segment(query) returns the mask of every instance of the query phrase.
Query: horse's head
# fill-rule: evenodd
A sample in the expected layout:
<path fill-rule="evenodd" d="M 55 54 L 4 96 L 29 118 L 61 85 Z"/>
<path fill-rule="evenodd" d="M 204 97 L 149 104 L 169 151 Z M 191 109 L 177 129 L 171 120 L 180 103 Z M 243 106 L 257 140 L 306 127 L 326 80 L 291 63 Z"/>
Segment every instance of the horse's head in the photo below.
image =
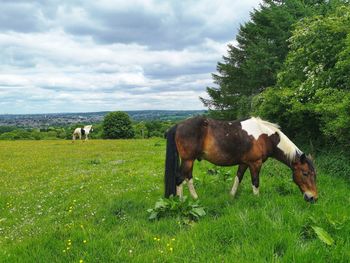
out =
<path fill-rule="evenodd" d="M 305 201 L 314 202 L 318 199 L 318 197 L 316 185 L 316 171 L 314 167 L 313 163 L 310 157 L 307 157 L 303 152 L 298 159 L 294 162 L 293 163 L 293 179 L 294 181 L 299 187 L 304 196 Z"/>

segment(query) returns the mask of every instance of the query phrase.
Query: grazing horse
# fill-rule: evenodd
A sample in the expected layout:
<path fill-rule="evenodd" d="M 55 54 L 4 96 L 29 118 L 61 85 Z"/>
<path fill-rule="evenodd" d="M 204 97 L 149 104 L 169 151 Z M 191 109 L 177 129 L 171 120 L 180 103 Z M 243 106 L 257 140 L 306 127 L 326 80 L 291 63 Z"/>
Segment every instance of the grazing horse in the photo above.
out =
<path fill-rule="evenodd" d="M 78 135 L 79 139 L 82 139 L 82 136 L 85 136 L 85 141 L 89 140 L 88 139 L 88 134 L 93 131 L 92 126 L 93 125 L 86 125 L 88 126 L 84 126 L 84 128 L 76 128 L 73 133 L 72 141 L 73 143 Z"/>
<path fill-rule="evenodd" d="M 215 120 L 201 116 L 197 116 L 186 120 L 170 128 L 167 134 L 167 142 L 165 172 L 165 197 L 172 195 L 182 196 L 184 180 L 188 183 L 189 190 L 193 198 L 198 198 L 193 184 L 192 175 L 193 165 L 195 160 L 206 160 L 216 165 L 223 166 L 239 165 L 236 177 L 230 194 L 234 196 L 246 170 L 250 170 L 253 192 L 255 195 L 259 195 L 259 174 L 262 164 L 270 157 L 274 158 L 291 168 L 294 182 L 297 184 L 303 194 L 306 201 L 314 202 L 318 198 L 316 186 L 316 172 L 311 158 L 306 156 L 280 129 L 278 125 L 253 117 L 241 120 L 231 121 L 223 121 Z"/>

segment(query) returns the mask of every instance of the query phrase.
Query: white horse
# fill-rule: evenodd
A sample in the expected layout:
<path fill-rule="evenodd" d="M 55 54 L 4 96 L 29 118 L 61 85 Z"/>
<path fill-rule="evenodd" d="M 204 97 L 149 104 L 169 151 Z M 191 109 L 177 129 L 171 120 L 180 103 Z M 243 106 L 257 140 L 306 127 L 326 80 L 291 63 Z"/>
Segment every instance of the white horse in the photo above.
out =
<path fill-rule="evenodd" d="M 76 128 L 73 133 L 73 139 L 72 137 L 73 143 L 78 135 L 79 139 L 82 139 L 82 136 L 86 135 L 85 136 L 85 141 L 89 140 L 88 139 L 88 134 L 93 131 L 92 126 L 93 125 L 86 125 L 88 126 L 84 126 L 84 128 Z"/>

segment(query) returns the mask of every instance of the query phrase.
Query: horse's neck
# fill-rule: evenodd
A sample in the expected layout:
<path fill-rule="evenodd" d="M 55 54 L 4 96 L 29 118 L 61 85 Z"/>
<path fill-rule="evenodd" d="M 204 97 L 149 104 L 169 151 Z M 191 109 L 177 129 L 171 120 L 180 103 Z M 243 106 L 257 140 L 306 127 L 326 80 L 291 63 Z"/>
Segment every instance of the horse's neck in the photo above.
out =
<path fill-rule="evenodd" d="M 272 156 L 273 158 L 283 163 L 287 166 L 292 169 L 292 161 L 288 159 L 288 157 L 284 154 L 282 150 L 280 150 L 276 145 L 275 150 Z"/>
<path fill-rule="evenodd" d="M 278 132 L 279 140 L 272 139 L 271 141 L 274 145 L 274 150 L 272 156 L 273 157 L 286 165 L 292 169 L 293 169 L 293 163 L 298 157 L 302 153 L 300 149 L 285 135 L 280 131 Z"/>
<path fill-rule="evenodd" d="M 88 134 L 91 128 L 92 127 L 84 127 L 85 133 Z"/>

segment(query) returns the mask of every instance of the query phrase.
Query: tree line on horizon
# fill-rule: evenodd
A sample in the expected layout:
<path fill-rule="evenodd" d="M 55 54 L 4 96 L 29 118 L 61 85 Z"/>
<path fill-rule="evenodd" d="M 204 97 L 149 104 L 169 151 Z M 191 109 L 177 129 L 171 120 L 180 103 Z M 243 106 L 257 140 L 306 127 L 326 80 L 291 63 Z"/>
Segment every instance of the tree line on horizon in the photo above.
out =
<path fill-rule="evenodd" d="M 159 120 L 139 121 L 133 121 L 127 113 L 120 111 L 107 113 L 102 122 L 93 124 L 93 132 L 89 133 L 89 138 L 94 139 L 129 139 L 133 138 L 138 139 L 158 137 L 164 137 L 164 132 L 176 122 L 174 121 L 163 121 Z M 82 124 L 77 124 L 58 127 L 53 126 L 44 128 L 20 128 L 13 126 L 0 126 L 0 140 L 47 140 L 64 139 L 71 140 L 73 132 L 77 127 L 82 127 L 88 123 L 80 123 Z"/>
<path fill-rule="evenodd" d="M 200 98 L 205 106 L 209 108 L 209 115 L 215 118 L 230 120 L 248 116 L 259 116 L 272 122 L 278 123 L 289 136 L 303 141 L 308 140 L 324 145 L 335 143 L 350 146 L 350 6 L 348 0 L 264 0 L 259 9 L 254 9 L 248 22 L 240 26 L 236 39 L 237 45 L 229 44 L 227 54 L 217 65 L 217 73 L 213 74 L 214 87 L 207 87 L 208 99 Z"/>

